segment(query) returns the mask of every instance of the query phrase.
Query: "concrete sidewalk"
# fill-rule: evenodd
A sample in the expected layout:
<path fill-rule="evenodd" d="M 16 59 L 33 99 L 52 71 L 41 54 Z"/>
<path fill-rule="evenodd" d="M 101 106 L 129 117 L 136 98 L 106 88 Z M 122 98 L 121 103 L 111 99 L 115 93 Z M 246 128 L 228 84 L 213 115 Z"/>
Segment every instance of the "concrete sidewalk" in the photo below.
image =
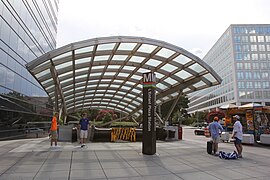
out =
<path fill-rule="evenodd" d="M 202 180 L 221 179 L 269 179 L 270 173 L 269 169 L 270 165 L 270 152 L 269 147 L 244 146 L 244 158 L 236 160 L 223 160 L 218 157 L 206 154 L 206 144 L 207 138 L 193 135 L 192 130 L 184 128 L 184 140 L 172 142 L 157 142 L 157 155 L 142 155 L 142 142 L 128 143 L 89 143 L 87 148 L 82 148 L 76 143 L 59 142 L 59 148 L 50 148 L 48 138 L 27 140 L 4 141 L 0 141 L 0 179 L 40 179 L 44 180 L 51 179 L 125 179 L 131 180 L 140 179 L 155 180 L 164 179 L 168 180 L 173 179 L 198 179 Z M 231 143 L 220 143 L 220 149 L 230 153 L 234 148 Z"/>

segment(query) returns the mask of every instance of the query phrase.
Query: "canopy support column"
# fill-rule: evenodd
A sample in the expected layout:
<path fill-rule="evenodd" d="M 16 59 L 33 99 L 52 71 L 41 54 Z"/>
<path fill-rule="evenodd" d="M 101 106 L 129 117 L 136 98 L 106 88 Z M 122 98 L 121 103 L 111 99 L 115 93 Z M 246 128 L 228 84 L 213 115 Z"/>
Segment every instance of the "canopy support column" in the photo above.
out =
<path fill-rule="evenodd" d="M 171 115 L 171 114 L 173 111 L 177 103 L 182 95 L 182 93 L 180 92 L 176 99 L 174 101 L 165 119 L 165 121 L 169 121 L 168 120 Z"/>
<path fill-rule="evenodd" d="M 61 105 L 65 114 L 67 113 L 66 106 L 63 93 L 61 88 L 59 79 L 57 73 L 57 72 L 53 63 L 51 59 L 50 58 L 51 65 L 50 69 L 51 75 L 53 79 L 55 87 L 55 109 L 58 113 L 59 109 L 59 104 L 58 106 L 59 102 L 58 95 L 59 95 L 61 99 L 61 104 L 63 105 Z"/>

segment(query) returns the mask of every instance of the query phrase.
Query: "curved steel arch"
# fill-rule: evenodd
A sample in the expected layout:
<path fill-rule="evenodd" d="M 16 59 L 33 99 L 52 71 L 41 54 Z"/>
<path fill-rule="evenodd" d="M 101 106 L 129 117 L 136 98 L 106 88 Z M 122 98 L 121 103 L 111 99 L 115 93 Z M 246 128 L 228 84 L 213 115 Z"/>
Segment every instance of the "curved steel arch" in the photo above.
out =
<path fill-rule="evenodd" d="M 70 44 L 47 53 L 36 59 L 26 65 L 29 72 L 35 77 L 51 98 L 53 100 L 60 98 L 59 106 L 60 104 L 67 113 L 90 107 L 114 109 L 118 111 L 123 111 L 127 114 L 132 115 L 141 115 L 142 91 L 142 87 L 141 83 L 142 73 L 151 71 L 156 73 L 157 78 L 157 99 L 159 104 L 175 98 L 182 92 L 189 93 L 221 83 L 221 79 L 213 69 L 199 58 L 191 53 L 179 47 L 162 41 L 140 37 L 117 36 L 109 37 L 95 38 Z M 131 112 L 124 109 L 128 108 Z M 99 103 L 97 99 L 101 99 Z"/>

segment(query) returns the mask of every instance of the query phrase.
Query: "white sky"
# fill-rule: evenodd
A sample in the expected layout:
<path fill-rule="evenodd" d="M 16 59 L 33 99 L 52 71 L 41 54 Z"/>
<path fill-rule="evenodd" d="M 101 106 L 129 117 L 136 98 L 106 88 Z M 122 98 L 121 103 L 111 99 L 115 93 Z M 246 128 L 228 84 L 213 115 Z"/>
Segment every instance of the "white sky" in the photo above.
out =
<path fill-rule="evenodd" d="M 59 6 L 58 23 L 57 47 L 61 47 L 70 43 L 93 38 L 111 36 L 137 36 L 150 38 L 164 41 L 176 45 L 189 51 L 202 58 L 231 24 L 270 24 L 270 0 L 60 0 Z"/>

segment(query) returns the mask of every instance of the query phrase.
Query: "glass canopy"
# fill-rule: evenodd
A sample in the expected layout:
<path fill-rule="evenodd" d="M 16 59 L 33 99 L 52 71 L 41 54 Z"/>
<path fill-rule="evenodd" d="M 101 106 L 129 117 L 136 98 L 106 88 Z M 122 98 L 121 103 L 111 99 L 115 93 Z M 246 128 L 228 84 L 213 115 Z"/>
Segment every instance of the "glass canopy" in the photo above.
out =
<path fill-rule="evenodd" d="M 59 98 L 58 105 L 63 107 L 64 111 L 68 114 L 86 108 L 110 109 L 130 115 L 140 116 L 142 112 L 142 88 L 141 81 L 143 73 L 152 71 L 156 74 L 157 84 L 156 89 L 157 103 L 160 104 L 175 98 L 182 92 L 187 94 L 199 90 L 222 83 L 221 79 L 212 68 L 196 56 L 181 48 L 165 42 L 141 37 L 134 37 L 118 36 L 112 37 L 97 38 L 70 44 L 47 53 L 27 64 L 27 69 L 39 82 L 53 101 Z"/>

